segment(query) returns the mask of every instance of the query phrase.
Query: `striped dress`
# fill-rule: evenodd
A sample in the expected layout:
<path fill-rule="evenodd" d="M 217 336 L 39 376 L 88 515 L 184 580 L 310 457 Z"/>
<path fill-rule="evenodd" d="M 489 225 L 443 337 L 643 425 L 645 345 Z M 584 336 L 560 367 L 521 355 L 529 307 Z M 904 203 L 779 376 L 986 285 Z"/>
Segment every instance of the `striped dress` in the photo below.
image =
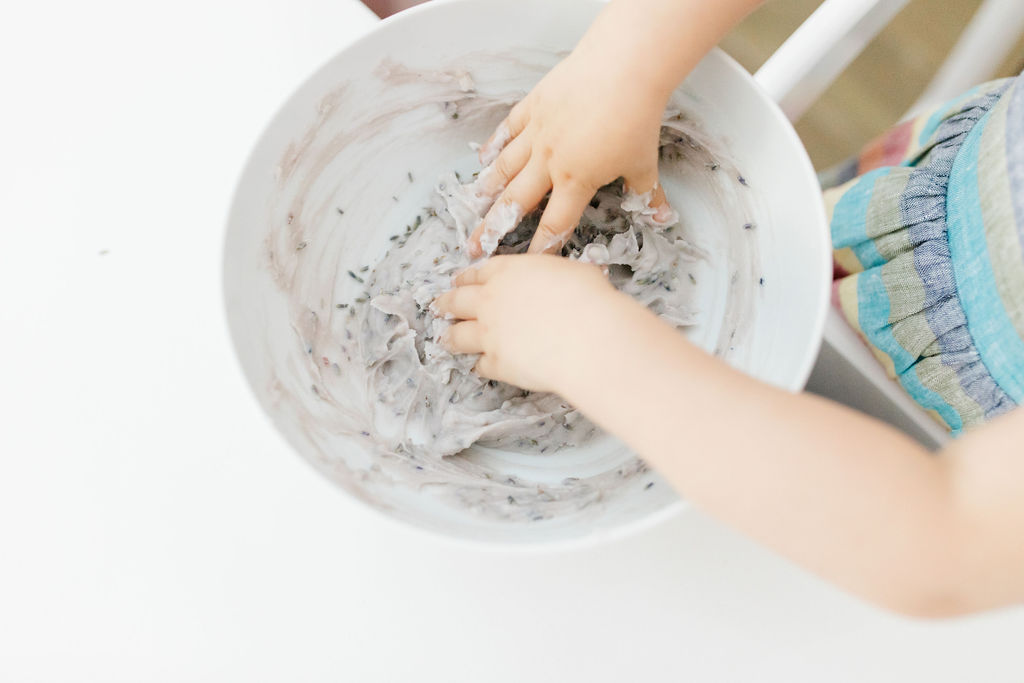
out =
<path fill-rule="evenodd" d="M 822 176 L 835 251 L 834 302 L 891 374 L 916 402 L 957 435 L 1013 409 L 1024 400 L 1024 88 L 1019 78 L 990 82 L 920 118 L 910 119 L 867 147 L 860 157 Z"/>

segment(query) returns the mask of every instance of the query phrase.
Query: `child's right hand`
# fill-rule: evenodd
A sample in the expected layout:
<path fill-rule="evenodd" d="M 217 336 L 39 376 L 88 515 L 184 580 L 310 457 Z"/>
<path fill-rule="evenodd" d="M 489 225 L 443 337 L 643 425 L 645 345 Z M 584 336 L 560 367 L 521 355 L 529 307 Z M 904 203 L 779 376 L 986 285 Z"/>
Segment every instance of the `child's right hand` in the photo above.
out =
<path fill-rule="evenodd" d="M 661 119 L 671 90 L 651 75 L 650 53 L 637 44 L 644 33 L 617 26 L 608 40 L 604 38 L 608 30 L 599 19 L 570 56 L 554 68 L 510 113 L 479 152 L 482 164 L 493 164 L 493 171 L 481 174 L 483 191 L 497 201 L 469 239 L 470 255 L 481 256 L 480 238 L 487 223 L 508 210 L 501 205 L 514 205 L 518 219 L 535 208 L 548 192 L 552 193 L 529 249 L 530 253 L 557 251 L 568 238 L 597 188 L 623 176 L 629 189 L 639 193 L 654 191 L 651 205 L 659 209 L 656 219 L 666 219 L 672 212 L 658 183 L 658 147 Z"/>

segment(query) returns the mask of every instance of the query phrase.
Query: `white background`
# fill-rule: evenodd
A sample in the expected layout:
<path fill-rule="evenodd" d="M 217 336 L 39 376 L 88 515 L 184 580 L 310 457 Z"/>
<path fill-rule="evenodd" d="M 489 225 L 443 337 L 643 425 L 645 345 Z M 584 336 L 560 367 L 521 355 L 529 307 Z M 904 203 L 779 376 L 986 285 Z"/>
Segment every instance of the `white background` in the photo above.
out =
<path fill-rule="evenodd" d="M 155 3 L 102 0 L 8 3 L 0 26 L 0 205 L 4 210 L 0 246 L 0 681 L 353 681 L 1020 681 L 1024 610 L 1013 610 L 945 623 L 919 623 L 884 614 L 835 591 L 695 512 L 622 542 L 584 551 L 548 553 L 501 552 L 458 545 L 389 523 L 346 498 L 290 451 L 261 415 L 232 356 L 221 307 L 219 270 L 222 230 L 234 181 L 265 121 L 302 78 L 375 21 L 355 0 L 279 0 Z"/>

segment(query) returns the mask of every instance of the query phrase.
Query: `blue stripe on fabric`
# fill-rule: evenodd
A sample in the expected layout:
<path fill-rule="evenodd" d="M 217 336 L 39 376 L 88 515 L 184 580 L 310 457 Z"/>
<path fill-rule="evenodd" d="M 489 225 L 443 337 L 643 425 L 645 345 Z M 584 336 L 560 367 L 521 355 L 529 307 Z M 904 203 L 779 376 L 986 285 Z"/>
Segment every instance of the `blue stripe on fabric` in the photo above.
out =
<path fill-rule="evenodd" d="M 953 107 L 955 103 L 968 101 L 973 96 L 980 91 L 982 86 L 978 85 L 970 89 L 954 100 L 946 103 L 934 112 L 925 124 L 919 136 L 918 144 L 924 146 L 935 133 L 947 117 L 963 109 L 963 107 L 956 107 L 955 112 Z M 903 165 L 912 165 L 913 161 L 909 160 Z"/>
<path fill-rule="evenodd" d="M 859 326 L 872 345 L 885 353 L 892 359 L 899 382 L 913 399 L 926 409 L 935 410 L 956 434 L 964 427 L 960 414 L 937 393 L 926 387 L 919 379 L 914 368 L 917 357 L 910 354 L 893 336 L 889 322 L 891 310 L 889 296 L 883 281 L 880 267 L 860 273 L 857 278 L 857 291 Z"/>
<path fill-rule="evenodd" d="M 850 247 L 864 269 L 882 265 L 885 261 L 866 232 L 867 214 L 874 191 L 875 183 L 879 178 L 890 175 L 891 167 L 884 167 L 867 173 L 852 187 L 844 193 L 834 209 L 831 228 L 834 248 Z"/>
<path fill-rule="evenodd" d="M 956 158 L 950 178 L 947 202 L 947 218 L 950 250 L 960 298 L 970 332 L 983 363 L 997 383 L 1017 403 L 1024 401 L 1024 378 L 1019 368 L 1024 365 L 1024 344 L 1002 304 L 988 252 L 978 181 L 978 162 L 982 135 L 991 117 L 991 111 L 971 131 Z"/>

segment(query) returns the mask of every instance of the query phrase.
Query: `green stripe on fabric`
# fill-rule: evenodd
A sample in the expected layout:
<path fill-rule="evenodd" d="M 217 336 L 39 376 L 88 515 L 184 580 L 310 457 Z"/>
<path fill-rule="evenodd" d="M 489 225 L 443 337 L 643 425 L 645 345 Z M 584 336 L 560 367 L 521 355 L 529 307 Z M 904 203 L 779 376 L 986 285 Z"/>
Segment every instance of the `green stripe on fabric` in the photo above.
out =
<path fill-rule="evenodd" d="M 955 369 L 944 362 L 941 354 L 923 358 L 916 364 L 914 369 L 920 382 L 943 397 L 948 404 L 956 411 L 962 422 L 961 429 L 983 423 L 985 419 L 985 410 L 980 404 L 965 392 Z"/>
<path fill-rule="evenodd" d="M 879 240 L 895 234 L 906 235 L 906 230 L 901 204 L 901 199 L 907 188 L 908 182 L 914 173 L 914 169 L 899 167 L 888 167 L 889 172 L 876 178 L 872 187 L 872 193 L 865 214 L 865 236 L 875 240 Z M 876 242 L 876 248 L 880 247 Z"/>
<path fill-rule="evenodd" d="M 881 267 L 881 275 L 891 306 L 889 323 L 894 323 L 924 310 L 926 299 L 925 289 L 918 273 L 913 252 L 908 252 L 894 258 Z M 911 345 L 900 343 L 916 357 L 922 348 L 936 339 L 929 329 L 928 340 L 923 344 L 916 342 Z"/>

